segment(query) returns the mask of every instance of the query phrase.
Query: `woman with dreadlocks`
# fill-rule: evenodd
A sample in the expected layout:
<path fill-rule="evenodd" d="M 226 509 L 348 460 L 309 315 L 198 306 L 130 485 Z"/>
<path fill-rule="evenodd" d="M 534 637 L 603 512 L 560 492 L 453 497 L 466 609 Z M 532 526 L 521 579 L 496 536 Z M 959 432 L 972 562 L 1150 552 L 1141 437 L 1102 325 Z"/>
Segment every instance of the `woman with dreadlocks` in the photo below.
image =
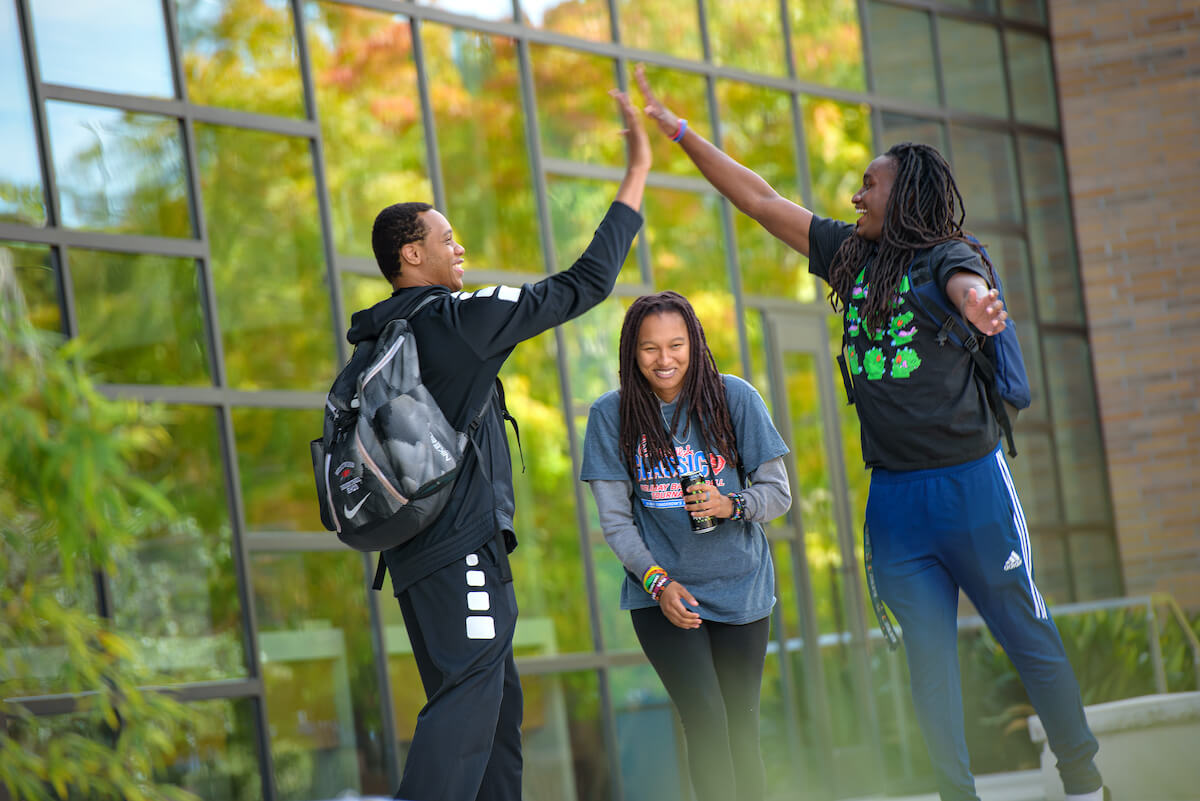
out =
<path fill-rule="evenodd" d="M 910 285 L 932 280 L 965 319 L 984 337 L 1002 332 L 1007 318 L 988 259 L 963 228 L 963 202 L 948 164 L 932 146 L 900 143 L 870 163 L 852 202 L 859 217 L 854 225 L 823 218 L 780 196 L 767 182 L 694 132 L 652 94 L 640 66 L 634 73 L 646 100 L 645 112 L 672 138 L 718 191 L 777 238 L 809 258 L 809 271 L 830 284 L 830 304 L 843 315 L 844 340 L 866 467 L 872 471 L 863 533 L 868 577 L 901 624 L 914 702 L 944 801 L 978 801 L 966 746 L 956 640 L 959 591 L 965 592 L 1013 662 L 1046 729 L 1068 801 L 1100 801 L 1108 796 L 1093 759 L 1099 748 L 1084 716 L 1078 685 L 1058 634 L 1034 582 L 1028 533 L 999 440 L 999 428 L 966 348 L 938 340 L 942 320 L 926 313 Z M 891 632 L 882 603 L 875 604 L 886 634 Z"/>
<path fill-rule="evenodd" d="M 638 298 L 626 312 L 619 342 L 619 389 L 602 395 L 591 407 L 586 431 L 582 475 L 593 491 L 604 536 L 628 572 L 621 588 L 621 609 L 629 610 L 636 635 L 679 713 L 685 736 L 691 782 L 698 801 L 758 801 L 765 797 L 764 770 L 759 743 L 759 698 L 774 595 L 773 566 L 762 524 L 784 513 L 790 507 L 790 492 L 783 457 L 788 452 L 755 388 L 739 377 L 720 374 L 692 305 L 680 294 L 668 291 Z M 682 492 L 680 476 L 698 473 L 704 480 Z M 691 521 L 714 517 L 716 525 L 704 532 Z"/>

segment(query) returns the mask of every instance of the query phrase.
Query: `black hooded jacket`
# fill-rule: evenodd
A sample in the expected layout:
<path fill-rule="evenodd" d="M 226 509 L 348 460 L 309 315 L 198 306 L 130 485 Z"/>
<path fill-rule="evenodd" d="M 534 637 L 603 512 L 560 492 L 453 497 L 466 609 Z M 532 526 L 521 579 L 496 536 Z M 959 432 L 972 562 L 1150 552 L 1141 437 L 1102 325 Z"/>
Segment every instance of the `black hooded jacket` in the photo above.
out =
<path fill-rule="evenodd" d="M 423 382 L 456 430 L 464 431 L 485 403 L 490 404 L 474 437 L 488 469 L 486 478 L 470 445 L 447 507 L 430 527 L 405 544 L 384 553 L 395 595 L 430 573 L 474 551 L 503 531 L 510 551 L 516 546 L 513 521 L 514 501 L 510 451 L 499 408 L 492 399 L 495 380 L 505 360 L 517 344 L 584 313 L 609 295 L 635 235 L 641 226 L 641 216 L 623 203 L 614 201 L 588 247 L 571 268 L 522 287 L 494 286 L 471 292 L 453 292 L 442 286 L 397 289 L 390 298 L 353 315 L 347 338 L 353 344 L 376 338 L 390 321 L 407 316 L 425 296 L 437 295 L 409 321 L 416 339 Z"/>

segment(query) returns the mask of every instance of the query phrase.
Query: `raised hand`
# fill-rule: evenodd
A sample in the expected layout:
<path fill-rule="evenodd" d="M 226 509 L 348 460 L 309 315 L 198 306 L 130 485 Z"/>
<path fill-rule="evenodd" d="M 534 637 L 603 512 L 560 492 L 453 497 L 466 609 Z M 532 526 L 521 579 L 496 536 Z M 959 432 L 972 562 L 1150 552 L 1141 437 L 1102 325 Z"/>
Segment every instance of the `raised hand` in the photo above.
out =
<path fill-rule="evenodd" d="M 964 317 L 982 333 L 989 336 L 999 333 L 1005 329 L 1007 316 L 1003 300 L 999 299 L 999 290 L 992 288 L 981 296 L 976 288 L 972 287 L 968 291 L 962 310 Z"/>
<path fill-rule="evenodd" d="M 621 132 L 626 140 L 627 163 L 630 168 L 644 169 L 648 171 L 651 165 L 651 152 L 648 137 L 640 116 L 634 107 L 627 93 L 614 89 L 608 92 L 617 102 L 625 126 Z"/>
<path fill-rule="evenodd" d="M 639 64 L 635 67 L 634 76 L 645 101 L 644 112 L 648 116 L 656 121 L 661 131 L 672 137 L 677 131 L 680 118 L 664 106 L 651 89 L 645 76 L 644 65 Z"/>

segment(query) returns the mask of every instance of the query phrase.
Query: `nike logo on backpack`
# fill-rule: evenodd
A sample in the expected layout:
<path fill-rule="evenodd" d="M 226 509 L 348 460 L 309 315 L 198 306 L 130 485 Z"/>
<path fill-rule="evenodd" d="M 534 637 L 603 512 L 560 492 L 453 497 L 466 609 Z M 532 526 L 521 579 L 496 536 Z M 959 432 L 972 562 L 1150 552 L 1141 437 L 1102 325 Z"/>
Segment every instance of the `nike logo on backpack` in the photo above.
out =
<path fill-rule="evenodd" d="M 1019 555 L 1015 551 L 1011 551 L 1009 556 L 1002 569 L 1007 572 L 1020 567 L 1023 563 Z"/>
<path fill-rule="evenodd" d="M 372 493 L 368 492 L 354 507 L 349 507 L 343 506 L 343 512 L 346 518 L 350 519 L 354 517 Z"/>

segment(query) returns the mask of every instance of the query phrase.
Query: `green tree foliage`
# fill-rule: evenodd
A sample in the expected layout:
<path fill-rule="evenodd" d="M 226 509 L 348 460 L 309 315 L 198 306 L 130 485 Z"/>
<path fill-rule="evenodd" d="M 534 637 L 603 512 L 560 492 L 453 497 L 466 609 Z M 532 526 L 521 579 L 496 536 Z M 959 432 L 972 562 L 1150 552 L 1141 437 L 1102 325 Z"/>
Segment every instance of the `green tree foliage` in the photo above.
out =
<path fill-rule="evenodd" d="M 84 347 L 77 341 L 59 346 L 29 324 L 7 255 L 0 264 L 0 415 L 7 429 L 0 441 L 0 609 L 0 697 L 7 699 L 47 693 L 81 693 L 71 712 L 41 720 L 13 700 L 0 701 L 0 779 L 16 801 L 63 799 L 188 799 L 194 796 L 155 780 L 174 757 L 179 736 L 192 712 L 168 695 L 140 688 L 143 671 L 135 644 L 115 632 L 111 623 L 88 608 L 86 590 L 93 568 L 111 570 L 127 555 L 139 533 L 176 516 L 171 506 L 154 486 L 134 476 L 131 466 L 141 453 L 161 445 L 164 433 L 151 412 L 138 403 L 109 401 L 96 391 L 83 366 Z"/>

